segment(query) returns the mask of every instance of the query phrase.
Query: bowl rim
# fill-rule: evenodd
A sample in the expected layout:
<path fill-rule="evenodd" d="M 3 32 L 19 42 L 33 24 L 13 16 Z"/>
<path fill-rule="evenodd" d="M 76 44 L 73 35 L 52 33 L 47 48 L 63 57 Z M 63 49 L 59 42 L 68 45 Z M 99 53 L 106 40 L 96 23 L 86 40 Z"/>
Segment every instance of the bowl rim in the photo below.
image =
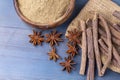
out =
<path fill-rule="evenodd" d="M 66 21 L 67 19 L 68 21 L 68 19 L 71 15 L 74 9 L 75 4 L 75 0 L 71 0 L 69 5 L 68 8 L 63 16 L 59 18 L 55 21 L 52 23 L 47 23 L 49 24 L 44 23 L 34 22 L 25 17 L 22 13 L 19 8 L 19 5 L 18 0 L 14 0 L 14 6 L 17 13 L 20 18 L 25 22 L 33 26 L 34 27 L 44 29 L 49 29 L 54 28 L 60 25 Z"/>

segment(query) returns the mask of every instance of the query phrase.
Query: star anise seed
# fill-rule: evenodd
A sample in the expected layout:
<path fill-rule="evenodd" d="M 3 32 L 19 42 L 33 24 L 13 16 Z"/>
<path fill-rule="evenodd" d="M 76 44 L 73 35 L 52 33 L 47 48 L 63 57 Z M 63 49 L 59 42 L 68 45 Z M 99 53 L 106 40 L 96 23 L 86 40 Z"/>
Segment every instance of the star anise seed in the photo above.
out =
<path fill-rule="evenodd" d="M 78 54 L 78 52 L 76 46 L 72 45 L 68 43 L 67 45 L 69 49 L 65 52 L 69 54 L 72 56 L 73 57 Z"/>
<path fill-rule="evenodd" d="M 46 34 L 46 38 L 47 38 L 46 42 L 51 44 L 49 45 L 53 47 L 55 44 L 58 45 L 58 42 L 62 42 L 64 40 L 59 37 L 63 34 L 61 33 L 57 33 L 57 31 L 55 30 L 53 31 L 49 34 Z"/>
<path fill-rule="evenodd" d="M 30 38 L 30 41 L 28 41 L 34 45 L 34 46 L 38 45 L 42 45 L 41 44 L 44 40 L 44 38 L 41 34 L 41 32 L 37 32 L 33 30 L 33 34 L 27 36 L 31 37 Z"/>
<path fill-rule="evenodd" d="M 50 60 L 54 60 L 56 62 L 59 58 L 60 60 L 60 56 L 56 54 L 56 49 L 53 47 L 51 52 L 48 53 L 49 57 Z"/>
<path fill-rule="evenodd" d="M 77 64 L 75 63 L 74 63 L 70 55 L 67 59 L 65 56 L 65 62 L 61 62 L 60 65 L 64 67 L 63 70 L 63 71 L 66 70 L 69 74 L 73 68 L 74 69 L 73 65 Z"/>
<path fill-rule="evenodd" d="M 74 31 L 68 31 L 68 36 L 67 37 L 70 43 L 72 43 L 74 45 L 80 44 L 80 38 L 82 31 L 77 31 L 77 29 L 72 30 Z"/>

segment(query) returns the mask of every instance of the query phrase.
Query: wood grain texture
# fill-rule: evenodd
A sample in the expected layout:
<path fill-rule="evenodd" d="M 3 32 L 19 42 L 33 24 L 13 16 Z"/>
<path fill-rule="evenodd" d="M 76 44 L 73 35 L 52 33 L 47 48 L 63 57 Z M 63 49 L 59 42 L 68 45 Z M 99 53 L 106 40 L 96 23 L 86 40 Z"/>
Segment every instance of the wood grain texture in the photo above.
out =
<path fill-rule="evenodd" d="M 42 44 L 44 45 L 42 46 L 33 47 L 28 41 L 29 41 L 28 34 L 31 34 L 33 28 L 23 22 L 17 15 L 14 8 L 13 4 L 13 0 L 0 0 L 0 80 L 85 80 L 85 77 L 79 75 L 80 56 L 80 54 L 74 58 L 77 63 L 76 70 L 71 73 L 72 74 L 67 74 L 67 73 L 62 71 L 61 72 L 62 68 L 59 64 L 60 60 L 56 63 L 48 60 L 49 58 L 47 54 L 47 53 L 50 49 L 50 46 L 46 43 Z M 65 33 L 65 31 L 68 25 L 72 20 L 78 13 L 83 6 L 84 4 L 87 0 L 76 0 L 76 6 L 73 14 L 69 20 L 60 27 L 57 28 L 55 28 L 61 32 Z M 109 69 L 105 77 L 102 78 L 96 77 L 96 80 L 116 80 L 120 78 L 119 74 L 112 72 Z M 65 53 L 67 49 L 66 45 L 64 44 L 68 41 L 63 37 L 65 41 L 63 42 L 65 43 L 61 43 L 59 47 L 57 47 L 58 51 L 58 54 L 62 57 L 68 56 Z M 51 31 L 52 30 L 47 30 L 49 31 L 45 31 L 42 33 L 47 33 Z M 110 77 L 111 75 L 112 77 L 112 78 Z M 119 0 L 118 2 L 120 3 Z"/>

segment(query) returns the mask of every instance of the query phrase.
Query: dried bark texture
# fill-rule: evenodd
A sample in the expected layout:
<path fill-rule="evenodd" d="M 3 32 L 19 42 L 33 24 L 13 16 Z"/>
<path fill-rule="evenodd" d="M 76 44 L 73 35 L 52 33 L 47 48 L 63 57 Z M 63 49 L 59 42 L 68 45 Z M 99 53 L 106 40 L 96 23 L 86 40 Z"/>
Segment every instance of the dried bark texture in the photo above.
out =
<path fill-rule="evenodd" d="M 102 67 L 100 55 L 98 43 L 98 14 L 95 13 L 94 19 L 92 20 L 93 32 L 93 36 L 94 44 L 94 48 L 96 59 L 97 67 L 98 71 L 98 75 L 101 76 L 101 67 Z"/>
<path fill-rule="evenodd" d="M 106 37 L 106 34 L 100 27 L 98 31 L 99 33 L 99 34 L 105 37 Z"/>
<path fill-rule="evenodd" d="M 86 26 L 85 21 L 82 21 L 81 19 L 80 24 L 82 31 L 82 55 L 81 59 L 82 57 L 81 61 L 80 74 L 83 75 L 85 74 L 86 65 L 87 55 L 87 43 L 86 30 Z"/>
<path fill-rule="evenodd" d="M 117 24 L 113 24 L 113 26 L 116 30 L 120 32 L 120 26 Z"/>
<path fill-rule="evenodd" d="M 120 57 L 119 53 L 116 49 L 114 45 L 113 46 L 113 56 L 117 61 L 120 66 Z M 107 44 L 106 39 L 107 38 L 101 37 L 105 43 L 106 44 Z M 107 50 L 108 50 L 108 49 L 107 48 Z"/>
<path fill-rule="evenodd" d="M 100 50 L 104 50 L 107 54 L 108 57 L 108 49 L 106 45 L 105 44 L 102 39 L 99 39 L 99 43 L 102 49 Z"/>
<path fill-rule="evenodd" d="M 108 56 L 108 53 L 101 47 L 100 46 L 100 51 L 102 55 Z M 99 44 L 101 44 L 100 42 Z"/>
<path fill-rule="evenodd" d="M 106 45 L 105 46 L 106 42 L 107 41 L 103 41 L 103 39 L 99 39 L 99 43 L 101 47 L 101 51 L 105 51 L 101 53 L 105 54 L 107 57 L 109 53 L 108 54 L 108 49 Z M 120 66 L 120 56 L 118 52 L 114 46 L 113 47 L 113 59 L 115 59 Z M 105 38 L 104 40 L 106 40 Z"/>
<path fill-rule="evenodd" d="M 112 35 L 120 40 L 120 32 L 119 32 L 113 28 L 113 26 L 109 23 L 108 22 L 109 29 L 110 27 L 111 33 Z M 102 26 L 101 27 L 105 28 L 104 24 L 100 21 L 100 23 L 98 23 Z"/>
<path fill-rule="evenodd" d="M 119 32 L 113 28 L 113 26 L 109 24 L 110 29 L 113 36 L 114 36 L 120 40 L 120 32 Z"/>
<path fill-rule="evenodd" d="M 110 66 L 109 64 L 109 68 L 117 70 L 115 68 L 115 67 L 118 68 L 120 67 L 120 65 L 119 65 L 117 60 L 116 62 L 116 60 L 113 56 Z M 102 56 L 107 57 L 108 57 L 108 53 L 101 47 L 100 46 L 100 50 L 102 54 Z M 105 44 L 103 42 L 104 41 L 101 41 L 103 39 L 98 40 L 100 41 L 100 43 L 102 42 L 103 44 L 100 44 L 100 45 L 104 46 Z M 100 57 L 102 58 L 104 57 Z"/>
<path fill-rule="evenodd" d="M 94 68 L 95 64 L 94 57 L 94 50 L 93 46 L 94 48 L 93 41 L 93 37 L 91 28 L 88 28 L 87 31 L 87 43 L 89 43 L 88 46 L 88 56 L 89 62 L 88 67 L 87 80 L 94 80 Z"/>
<path fill-rule="evenodd" d="M 116 38 L 113 36 L 112 37 L 112 42 L 118 45 L 119 47 L 120 45 L 120 40 Z M 106 39 L 106 33 L 102 30 L 99 28 L 99 34 L 103 36 L 100 37 L 105 37 Z"/>
<path fill-rule="evenodd" d="M 117 25 L 120 27 L 120 21 Z M 114 24 L 115 24 L 115 23 L 114 22 Z"/>
<path fill-rule="evenodd" d="M 120 11 L 114 11 L 113 13 L 113 17 L 114 16 L 120 20 Z"/>
<path fill-rule="evenodd" d="M 104 64 L 102 70 L 101 69 L 101 74 L 104 75 L 106 70 L 110 63 L 112 58 L 112 47 L 111 34 L 110 30 L 106 21 L 100 14 L 99 17 L 99 18 L 103 24 L 104 27 L 106 32 L 107 37 L 107 41 L 108 51 L 109 55 L 108 58 Z"/>

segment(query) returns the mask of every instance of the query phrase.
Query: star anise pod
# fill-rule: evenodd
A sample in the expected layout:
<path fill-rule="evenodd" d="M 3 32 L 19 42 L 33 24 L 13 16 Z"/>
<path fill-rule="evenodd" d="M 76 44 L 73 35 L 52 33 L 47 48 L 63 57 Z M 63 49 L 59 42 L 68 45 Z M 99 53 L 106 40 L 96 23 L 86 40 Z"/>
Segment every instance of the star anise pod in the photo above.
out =
<path fill-rule="evenodd" d="M 51 53 L 50 51 L 48 54 L 50 57 L 49 58 L 50 60 L 54 60 L 56 62 L 59 58 L 60 60 L 60 56 L 56 54 L 56 50 L 53 46 Z"/>
<path fill-rule="evenodd" d="M 64 67 L 63 70 L 63 71 L 66 70 L 69 74 L 73 68 L 74 69 L 73 65 L 77 64 L 75 63 L 74 63 L 70 55 L 67 59 L 65 56 L 65 62 L 61 62 L 60 65 Z"/>
<path fill-rule="evenodd" d="M 61 33 L 57 33 L 57 31 L 55 30 L 53 31 L 49 34 L 46 34 L 46 38 L 47 38 L 46 42 L 51 44 L 49 45 L 52 46 L 56 44 L 57 45 L 59 44 L 57 43 L 62 41 L 64 40 L 59 37 L 63 34 Z"/>
<path fill-rule="evenodd" d="M 80 44 L 80 37 L 82 33 L 82 31 L 77 31 L 77 29 L 72 30 L 74 31 L 68 31 L 68 36 L 67 37 L 70 43 L 72 43 L 74 45 Z"/>
<path fill-rule="evenodd" d="M 73 57 L 78 54 L 78 53 L 77 49 L 75 45 L 72 45 L 68 43 L 67 45 L 69 49 L 65 52 L 69 54 L 72 56 Z"/>
<path fill-rule="evenodd" d="M 41 34 L 41 32 L 37 32 L 34 30 L 33 29 L 33 34 L 27 36 L 31 37 L 30 38 L 30 41 L 28 42 L 33 43 L 34 46 L 38 45 L 42 45 L 41 44 L 44 40 L 44 38 Z"/>

